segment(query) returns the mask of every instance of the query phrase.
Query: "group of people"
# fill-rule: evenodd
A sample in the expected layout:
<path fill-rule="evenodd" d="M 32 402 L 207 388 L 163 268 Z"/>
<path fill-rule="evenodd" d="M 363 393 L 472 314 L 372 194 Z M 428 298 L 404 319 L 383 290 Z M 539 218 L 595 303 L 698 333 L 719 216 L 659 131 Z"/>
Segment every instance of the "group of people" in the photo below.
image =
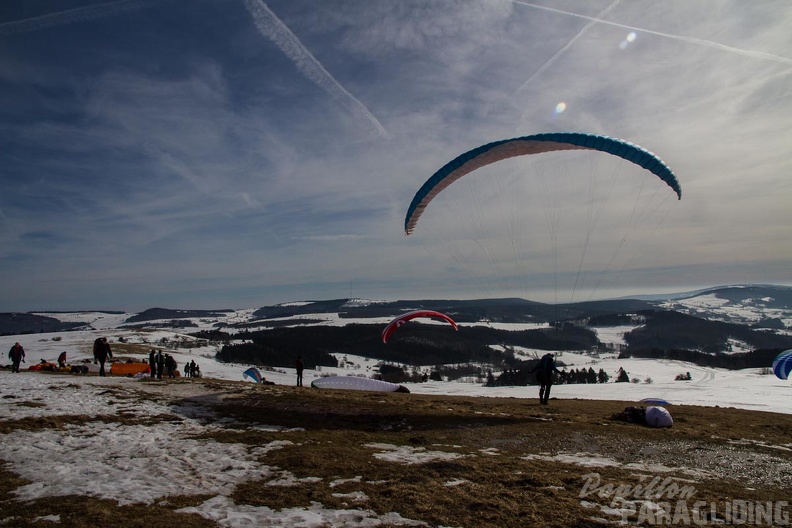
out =
<path fill-rule="evenodd" d="M 559 372 L 553 355 L 549 353 L 544 355 L 530 373 L 537 372 L 537 376 L 540 386 L 540 403 L 546 405 L 548 403 L 554 372 Z M 171 354 L 163 354 L 161 350 L 152 349 L 149 354 L 150 378 L 162 379 L 164 371 L 169 378 L 176 378 L 177 363 Z M 100 367 L 99 376 L 105 376 L 104 366 L 107 359 L 113 357 L 112 352 L 106 337 L 95 339 L 93 351 L 95 363 L 99 363 Z M 12 362 L 12 372 L 19 372 L 19 364 L 25 360 L 25 351 L 18 341 L 9 351 L 8 356 Z M 184 376 L 189 377 L 201 377 L 199 366 L 193 360 L 184 365 Z M 304 365 L 300 355 L 296 361 L 297 386 L 302 386 Z M 65 351 L 59 358 L 59 365 L 62 360 L 65 364 Z"/>
<path fill-rule="evenodd" d="M 191 362 L 185 364 L 184 369 L 184 373 L 185 377 L 197 378 L 201 377 L 200 367 L 196 364 L 194 360 L 189 361 Z"/>
<path fill-rule="evenodd" d="M 93 351 L 94 363 L 100 364 L 99 376 L 106 376 L 104 366 L 107 359 L 113 357 L 107 338 L 101 337 L 94 340 Z M 20 363 L 25 362 L 25 350 L 19 342 L 16 342 L 9 351 L 8 356 L 12 363 L 12 373 L 19 373 Z M 59 368 L 66 368 L 66 350 L 59 355 L 57 362 Z M 42 359 L 41 362 L 50 365 L 54 371 L 55 366 Z"/>
<path fill-rule="evenodd" d="M 174 357 L 169 354 L 163 354 L 161 350 L 152 349 L 149 354 L 150 378 L 162 379 L 164 372 L 170 380 L 176 377 L 177 363 Z"/>
<path fill-rule="evenodd" d="M 26 355 L 23 346 L 17 341 L 9 351 L 8 356 L 12 363 L 12 373 L 19 373 L 20 363 L 25 362 Z M 101 344 L 98 339 L 94 345 L 94 361 L 99 363 L 100 357 L 102 366 L 100 371 L 100 375 L 104 375 L 104 363 L 108 355 L 113 357 L 108 344 L 105 349 L 106 339 Z M 39 369 L 43 366 L 42 370 L 50 370 L 54 371 L 67 368 L 66 360 L 67 352 L 63 350 L 60 354 L 57 360 L 57 368 L 51 363 L 43 359 L 40 360 Z M 85 368 L 84 372 L 87 372 L 87 367 L 81 367 L 79 371 L 72 370 L 72 372 L 83 372 L 82 368 Z M 73 366 L 72 369 L 78 368 Z"/>
<path fill-rule="evenodd" d="M 149 365 L 152 378 L 162 379 L 164 373 L 169 378 L 176 378 L 178 365 L 174 357 L 168 354 L 163 354 L 161 350 L 152 349 L 149 355 Z M 94 341 L 93 348 L 94 363 L 99 365 L 99 376 L 106 376 L 105 365 L 108 359 L 113 359 L 112 349 L 106 337 L 99 337 Z M 8 356 L 12 363 L 12 374 L 20 371 L 20 363 L 25 363 L 25 351 L 20 343 L 16 342 L 8 352 Z M 189 377 L 201 377 L 200 369 L 194 360 L 184 365 L 184 376 Z M 66 366 L 66 350 L 58 356 L 58 367 L 62 368 Z"/>
<path fill-rule="evenodd" d="M 169 354 L 163 354 L 162 350 L 152 349 L 149 354 L 150 378 L 162 379 L 164 373 L 170 379 L 176 378 L 178 366 L 174 357 Z M 201 377 L 200 367 L 193 360 L 184 365 L 184 376 L 194 378 Z"/>

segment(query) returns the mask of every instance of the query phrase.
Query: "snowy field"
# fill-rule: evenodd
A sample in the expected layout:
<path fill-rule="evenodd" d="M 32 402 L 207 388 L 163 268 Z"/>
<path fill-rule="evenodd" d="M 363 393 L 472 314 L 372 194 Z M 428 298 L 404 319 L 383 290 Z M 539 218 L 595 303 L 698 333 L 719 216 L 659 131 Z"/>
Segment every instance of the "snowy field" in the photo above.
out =
<path fill-rule="evenodd" d="M 312 527 L 380 526 L 384 525 L 425 526 L 423 521 L 405 518 L 395 512 L 382 514 L 354 507 L 355 496 L 349 495 L 350 509 L 330 509 L 317 502 L 306 508 L 287 508 L 280 510 L 235 503 L 227 496 L 239 484 L 249 480 L 267 478 L 272 486 L 295 486 L 302 481 L 288 471 L 266 465 L 267 453 L 292 444 L 289 428 L 258 426 L 283 437 L 257 448 L 200 439 L 202 433 L 233 425 L 233 420 L 217 415 L 201 404 L 200 384 L 148 383 L 129 377 L 103 377 L 0 370 L 0 412 L 3 420 L 21 420 L 63 415 L 115 416 L 165 419 L 145 425 L 127 425 L 99 420 L 30 432 L 21 428 L 0 436 L 6 469 L 31 482 L 14 491 L 19 501 L 77 494 L 113 500 L 120 504 L 160 502 L 170 495 L 211 495 L 205 502 L 179 511 L 199 514 L 225 528 L 240 528 L 249 526 Z M 754 370 L 730 371 L 699 367 L 681 362 L 636 359 L 618 360 L 612 355 L 597 356 L 563 352 L 558 359 L 569 368 L 603 369 L 614 378 L 620 366 L 639 382 L 589 385 L 555 385 L 552 397 L 636 401 L 646 398 L 664 398 L 672 404 L 732 407 L 789 414 L 792 384 Z M 118 328 L 127 315 L 81 314 L 73 320 L 90 320 L 94 330 L 0 337 L 0 346 L 5 352 L 18 340 L 27 351 L 25 369 L 41 360 L 54 361 L 64 349 L 72 365 L 90 359 L 93 339 L 106 335 L 119 356 L 120 342 L 161 349 L 173 355 L 181 367 L 192 359 L 200 365 L 204 377 L 243 382 L 242 372 L 250 365 L 218 363 L 214 358 L 217 347 L 189 348 L 177 345 L 193 338 L 167 330 L 143 331 Z M 493 397 L 537 398 L 537 387 L 509 387 L 487 388 L 478 383 L 448 382 L 406 384 L 413 393 Z M 372 443 L 370 456 L 398 464 L 418 464 L 458 456 L 441 450 Z M 370 376 L 378 362 L 365 357 L 343 356 L 345 368 L 324 368 L 304 372 L 304 384 L 309 386 L 312 379 L 329 374 Z M 263 370 L 266 380 L 279 385 L 294 385 L 296 377 L 294 369 Z M 600 329 L 600 340 L 618 344 L 629 327 Z M 589 465 L 604 463 L 585 454 L 571 455 Z M 60 520 L 56 514 L 39 518 L 56 527 Z M 14 526 L 14 519 L 0 513 L 1 526 Z M 326 324 L 345 324 L 351 321 L 328 316 Z M 691 381 L 673 381 L 677 374 L 690 372 Z M 122 354 L 124 358 L 146 359 L 145 354 Z M 518 350 L 519 355 L 532 356 L 540 351 Z M 240 391 L 253 384 L 234 385 Z M 242 321 L 247 313 L 232 316 Z M 172 401 L 188 402 L 174 407 Z M 172 348 L 163 347 L 164 338 Z"/>
<path fill-rule="evenodd" d="M 638 401 L 644 398 L 661 398 L 676 404 L 730 407 L 792 414 L 789 400 L 792 395 L 792 382 L 779 379 L 758 369 L 732 371 L 698 366 L 684 362 L 647 359 L 616 359 L 614 354 L 595 355 L 565 352 L 556 358 L 568 368 L 604 369 L 613 380 L 622 367 L 636 383 L 556 385 L 552 390 L 552 397 L 606 400 Z M 204 377 L 227 380 L 244 381 L 242 372 L 251 365 L 219 363 L 214 356 L 220 349 L 213 345 L 197 348 L 180 347 L 180 342 L 196 341 L 192 337 L 169 330 L 134 330 L 122 328 L 121 324 L 130 314 L 81 313 L 77 314 L 51 314 L 64 321 L 87 322 L 94 330 L 0 337 L 0 350 L 7 351 L 18 340 L 28 353 L 25 368 L 42 360 L 53 362 L 65 350 L 70 364 L 92 359 L 92 342 L 97 337 L 106 335 L 112 346 L 122 341 L 159 349 L 174 356 L 181 370 L 185 362 L 196 361 Z M 530 398 L 539 397 L 536 387 L 504 387 L 488 388 L 479 383 L 463 382 L 431 382 L 405 384 L 413 393 Z M 346 359 L 341 368 L 324 368 L 304 371 L 304 384 L 309 386 L 312 379 L 332 374 L 371 377 L 379 361 L 368 358 L 339 355 L 339 361 Z M 358 320 L 341 318 L 336 314 L 311 314 L 287 319 L 322 319 L 322 324 L 343 326 L 354 322 L 386 325 L 391 318 L 362 319 Z M 624 343 L 623 337 L 633 326 L 596 328 L 600 341 L 616 345 Z M 280 385 L 293 385 L 296 378 L 295 369 L 278 368 L 262 372 L 267 381 Z M 229 313 L 224 321 L 229 324 L 249 320 L 252 310 Z M 196 317 L 197 328 L 190 328 L 189 332 L 213 328 L 215 321 Z M 516 353 L 522 357 L 540 357 L 545 351 L 516 348 Z M 500 324 L 500 328 L 513 330 L 535 328 L 542 325 L 510 325 Z M 690 372 L 692 380 L 675 382 L 676 375 Z M 124 358 L 147 360 L 146 354 L 125 354 Z"/>

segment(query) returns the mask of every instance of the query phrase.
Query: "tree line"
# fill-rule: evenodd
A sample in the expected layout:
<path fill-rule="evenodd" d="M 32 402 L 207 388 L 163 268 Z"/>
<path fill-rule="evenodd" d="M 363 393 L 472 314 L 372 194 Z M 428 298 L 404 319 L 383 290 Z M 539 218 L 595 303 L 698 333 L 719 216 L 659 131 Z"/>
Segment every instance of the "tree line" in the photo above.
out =
<path fill-rule="evenodd" d="M 571 325 L 530 330 L 512 331 L 500 330 L 484 326 L 461 327 L 455 332 L 450 326 L 410 322 L 398 331 L 384 344 L 381 339 L 382 325 L 350 324 L 342 327 L 322 326 L 289 327 L 240 332 L 232 336 L 220 331 L 197 332 L 191 335 L 209 340 L 227 342 L 218 355 L 221 361 L 240 362 L 277 367 L 292 367 L 297 356 L 302 356 L 307 368 L 318 366 L 337 366 L 332 355 L 358 355 L 397 364 L 413 365 L 486 364 L 496 368 L 503 367 L 508 358 L 503 352 L 490 346 L 491 343 L 545 350 L 573 350 L 590 349 L 596 346 L 596 334 L 591 330 Z M 242 340 L 246 343 L 232 343 Z"/>
<path fill-rule="evenodd" d="M 664 349 L 660 348 L 642 349 L 635 349 L 631 348 L 620 354 L 619 358 L 642 358 L 676 360 L 688 362 L 701 366 L 734 370 L 748 368 L 767 368 L 771 366 L 775 357 L 785 349 L 781 348 L 759 349 L 744 353 L 720 354 L 711 354 L 685 349 Z"/>

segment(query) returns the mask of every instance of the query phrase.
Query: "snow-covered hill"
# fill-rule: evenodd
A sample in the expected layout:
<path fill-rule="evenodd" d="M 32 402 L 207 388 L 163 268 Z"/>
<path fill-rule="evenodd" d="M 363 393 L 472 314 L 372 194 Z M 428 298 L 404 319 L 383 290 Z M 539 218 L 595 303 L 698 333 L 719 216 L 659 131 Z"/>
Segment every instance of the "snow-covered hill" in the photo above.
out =
<path fill-rule="evenodd" d="M 732 371 L 701 367 L 686 362 L 642 359 L 617 359 L 614 354 L 594 355 L 581 351 L 561 353 L 557 358 L 568 368 L 604 369 L 614 380 L 620 367 L 627 371 L 634 383 L 613 383 L 590 385 L 559 385 L 553 388 L 553 397 L 631 401 L 638 401 L 644 398 L 661 398 L 673 403 L 734 407 L 785 413 L 792 413 L 789 400 L 792 395 L 792 382 L 780 380 L 762 369 Z M 7 350 L 18 340 L 28 352 L 26 367 L 43 360 L 54 362 L 62 351 L 66 351 L 70 364 L 91 360 L 93 340 L 99 336 L 107 336 L 120 359 L 144 360 L 150 348 L 162 349 L 173 356 L 181 367 L 190 360 L 198 363 L 204 376 L 229 380 L 243 380 L 242 372 L 250 365 L 221 363 L 214 358 L 221 344 L 196 339 L 187 334 L 201 330 L 222 329 L 229 332 L 238 323 L 255 323 L 252 318 L 253 309 L 226 312 L 222 317 L 209 318 L 202 316 L 189 319 L 190 328 L 179 330 L 164 328 L 130 328 L 124 323 L 131 314 L 75 313 L 50 313 L 46 315 L 70 322 L 84 322 L 92 329 L 65 332 L 4 336 L 0 337 L 0 349 Z M 408 384 L 409 389 L 416 393 L 537 398 L 536 387 L 507 387 L 487 388 L 475 379 L 455 382 L 433 382 Z M 341 368 L 323 367 L 305 372 L 305 385 L 316 377 L 338 374 L 370 377 L 376 371 L 377 361 L 369 358 L 339 355 Z M 386 324 L 390 317 L 359 319 L 341 318 L 338 313 L 317 313 L 285 318 L 280 322 L 294 325 L 303 324 L 344 325 L 357 322 Z M 608 327 L 595 328 L 601 342 L 617 345 L 624 343 L 624 334 L 635 326 Z M 288 385 L 294 384 L 296 377 L 294 369 L 278 368 L 263 372 L 266 379 L 277 384 Z M 711 293 L 683 300 L 687 306 L 723 308 L 727 303 L 717 302 Z M 518 348 L 515 352 L 522 357 L 535 357 L 545 351 Z M 515 330 L 538 326 L 534 325 L 500 323 L 498 327 Z M 675 381 L 676 375 L 690 373 L 691 381 Z"/>
<path fill-rule="evenodd" d="M 789 334 L 792 329 L 792 288 L 780 286 L 766 286 L 744 285 L 712 289 L 684 296 L 675 296 L 671 299 L 657 301 L 657 305 L 665 309 L 672 310 L 707 319 L 739 324 L 754 325 L 775 329 Z"/>

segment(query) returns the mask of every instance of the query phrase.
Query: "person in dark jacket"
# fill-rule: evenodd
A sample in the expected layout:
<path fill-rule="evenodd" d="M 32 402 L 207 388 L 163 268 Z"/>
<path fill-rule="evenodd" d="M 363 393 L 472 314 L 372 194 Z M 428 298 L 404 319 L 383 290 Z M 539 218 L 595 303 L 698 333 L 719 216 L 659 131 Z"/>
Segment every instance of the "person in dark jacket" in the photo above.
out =
<path fill-rule="evenodd" d="M 106 337 L 103 337 L 95 339 L 93 353 L 95 362 L 99 363 L 100 367 L 99 376 L 105 376 L 105 371 L 104 366 L 107 359 L 113 357 L 111 349 Z"/>
<path fill-rule="evenodd" d="M 300 355 L 297 357 L 296 363 L 297 385 L 298 386 L 302 386 L 303 376 L 304 365 Z"/>
<path fill-rule="evenodd" d="M 157 370 L 156 361 L 156 349 L 151 349 L 149 356 L 149 361 L 150 377 L 155 379 Z"/>
<path fill-rule="evenodd" d="M 172 379 L 176 377 L 177 363 L 172 355 L 166 354 L 165 357 L 165 367 L 167 371 L 168 378 Z"/>
<path fill-rule="evenodd" d="M 67 352 L 63 351 L 59 356 L 57 361 L 58 363 L 59 368 L 65 368 L 66 366 Z"/>
<path fill-rule="evenodd" d="M 553 381 L 554 372 L 560 372 L 557 368 L 553 354 L 547 353 L 542 357 L 537 365 L 532 369 L 528 371 L 530 373 L 537 372 L 537 380 L 540 386 L 540 390 L 539 394 L 540 398 L 540 404 L 548 405 L 550 391 Z"/>
<path fill-rule="evenodd" d="M 155 357 L 156 365 L 157 379 L 162 379 L 163 369 L 164 371 L 165 360 L 161 350 L 158 350 Z"/>
<path fill-rule="evenodd" d="M 14 346 L 13 345 L 9 351 L 8 356 L 12 362 L 12 373 L 19 373 L 19 368 L 20 362 L 25 362 L 25 353 L 24 348 L 17 341 Z"/>

